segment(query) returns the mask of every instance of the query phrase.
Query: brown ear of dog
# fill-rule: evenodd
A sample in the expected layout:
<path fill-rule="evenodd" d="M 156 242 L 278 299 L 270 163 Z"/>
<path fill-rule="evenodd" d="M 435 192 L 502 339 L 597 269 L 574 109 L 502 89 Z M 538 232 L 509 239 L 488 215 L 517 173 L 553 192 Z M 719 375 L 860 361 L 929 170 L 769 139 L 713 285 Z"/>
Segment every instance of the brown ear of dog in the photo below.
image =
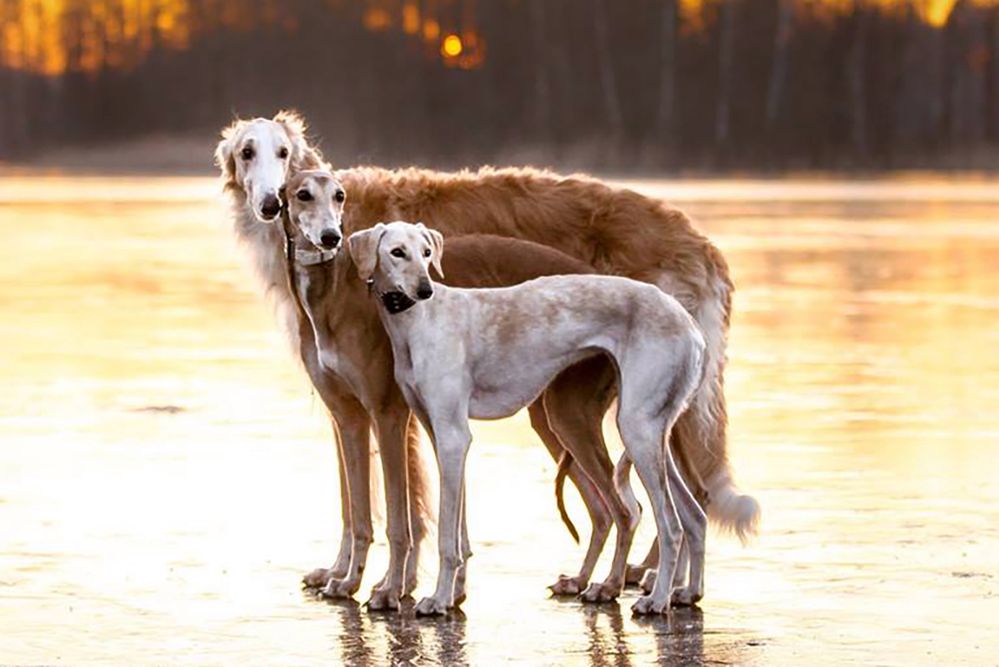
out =
<path fill-rule="evenodd" d="M 382 222 L 373 227 L 353 234 L 348 238 L 348 248 L 350 256 L 357 268 L 358 274 L 362 281 L 367 282 L 371 279 L 377 265 L 377 252 L 380 241 L 385 231 L 385 226 Z"/>
<path fill-rule="evenodd" d="M 439 277 L 443 279 L 444 275 L 441 263 L 444 245 L 444 238 L 442 234 L 435 230 L 427 228 L 422 222 L 418 222 L 417 225 L 432 248 L 431 262 Z"/>

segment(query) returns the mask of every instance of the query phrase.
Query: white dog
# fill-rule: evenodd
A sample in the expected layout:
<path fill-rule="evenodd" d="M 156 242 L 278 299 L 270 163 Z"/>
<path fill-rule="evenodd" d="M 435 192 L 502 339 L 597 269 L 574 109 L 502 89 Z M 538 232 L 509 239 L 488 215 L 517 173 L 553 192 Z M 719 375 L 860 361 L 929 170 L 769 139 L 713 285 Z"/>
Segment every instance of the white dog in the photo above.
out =
<path fill-rule="evenodd" d="M 694 394 L 704 375 L 705 341 L 694 321 L 677 300 L 653 286 L 619 277 L 570 275 L 540 278 L 514 287 L 495 289 L 460 289 L 432 283 L 428 272 L 432 264 L 439 273 L 444 237 L 420 224 L 393 222 L 352 234 L 347 245 L 360 274 L 381 301 L 380 316 L 392 343 L 396 379 L 407 401 L 433 438 L 441 476 L 439 531 L 440 568 L 435 594 L 418 602 L 418 614 L 442 614 L 455 605 L 454 585 L 468 538 L 459 537 L 464 497 L 464 466 L 471 439 L 468 418 L 492 419 L 507 417 L 534 401 L 560 371 L 583 359 L 603 352 L 615 362 L 619 376 L 618 428 L 627 453 L 649 495 L 657 527 L 660 556 L 655 587 L 632 606 L 635 614 L 660 613 L 667 609 L 683 531 L 669 488 L 676 488 L 680 510 L 695 539 L 703 540 L 706 518 L 675 469 L 667 447 L 669 431 Z M 619 532 L 610 575 L 602 584 L 594 584 L 600 596 L 619 593 L 624 584 L 626 560 L 634 532 L 633 525 Z"/>

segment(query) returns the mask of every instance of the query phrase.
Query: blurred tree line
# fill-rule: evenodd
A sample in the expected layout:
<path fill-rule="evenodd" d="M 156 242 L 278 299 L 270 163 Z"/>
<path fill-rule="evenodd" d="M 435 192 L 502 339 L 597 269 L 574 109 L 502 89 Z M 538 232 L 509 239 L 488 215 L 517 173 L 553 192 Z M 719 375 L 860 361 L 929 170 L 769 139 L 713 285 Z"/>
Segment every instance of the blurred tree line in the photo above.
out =
<path fill-rule="evenodd" d="M 97 144 L 159 133 L 205 132 L 221 127 L 234 115 L 269 115 L 282 106 L 302 110 L 338 165 L 356 162 L 460 164 L 517 160 L 617 169 L 724 168 L 952 167 L 999 164 L 999 0 L 389 0 L 0 0 L 0 158 L 16 159 L 53 146 Z"/>

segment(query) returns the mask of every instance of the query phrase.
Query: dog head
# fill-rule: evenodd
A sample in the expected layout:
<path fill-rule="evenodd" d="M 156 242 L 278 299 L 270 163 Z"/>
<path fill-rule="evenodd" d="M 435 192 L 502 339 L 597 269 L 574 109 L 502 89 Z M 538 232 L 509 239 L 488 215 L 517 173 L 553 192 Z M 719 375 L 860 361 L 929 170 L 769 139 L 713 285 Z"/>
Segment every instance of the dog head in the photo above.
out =
<path fill-rule="evenodd" d="M 312 245 L 321 250 L 334 250 L 339 247 L 342 237 L 342 213 L 346 196 L 343 187 L 330 172 L 321 170 L 307 170 L 293 174 L 289 179 L 285 191 L 288 207 L 289 220 L 297 234 L 303 237 Z"/>
<path fill-rule="evenodd" d="M 433 297 L 433 287 L 430 277 L 431 265 L 443 277 L 440 264 L 444 240 L 440 233 L 423 225 L 398 221 L 386 224 L 380 223 L 372 228 L 352 234 L 348 241 L 348 249 L 362 279 L 372 285 L 390 313 L 401 312 L 420 300 L 425 300 Z"/>
<path fill-rule="evenodd" d="M 215 152 L 215 162 L 221 170 L 226 190 L 242 193 L 253 215 L 261 222 L 273 222 L 281 211 L 279 192 L 290 174 L 306 169 L 318 169 L 326 167 L 318 151 L 308 145 L 305 136 L 306 127 L 301 118 L 292 112 L 282 110 L 271 119 L 236 120 L 223 131 Z"/>

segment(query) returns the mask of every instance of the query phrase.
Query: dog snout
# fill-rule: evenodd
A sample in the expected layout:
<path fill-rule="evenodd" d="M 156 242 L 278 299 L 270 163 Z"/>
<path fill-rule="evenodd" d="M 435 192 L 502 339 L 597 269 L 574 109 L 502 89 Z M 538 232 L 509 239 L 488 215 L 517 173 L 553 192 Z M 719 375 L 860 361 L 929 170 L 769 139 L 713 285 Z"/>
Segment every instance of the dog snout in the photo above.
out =
<path fill-rule="evenodd" d="M 433 289 L 431 284 L 429 282 L 425 283 L 421 283 L 417 290 L 417 297 L 421 300 L 425 300 L 431 298 L 433 295 Z"/>
<path fill-rule="evenodd" d="M 261 213 L 265 218 L 270 219 L 274 218 L 280 213 L 281 205 L 279 198 L 274 194 L 268 194 L 264 196 L 261 205 Z"/>
<path fill-rule="evenodd" d="M 341 240 L 341 235 L 336 230 L 330 229 L 326 229 L 321 232 L 320 239 L 321 244 L 327 249 L 335 249 Z"/>

